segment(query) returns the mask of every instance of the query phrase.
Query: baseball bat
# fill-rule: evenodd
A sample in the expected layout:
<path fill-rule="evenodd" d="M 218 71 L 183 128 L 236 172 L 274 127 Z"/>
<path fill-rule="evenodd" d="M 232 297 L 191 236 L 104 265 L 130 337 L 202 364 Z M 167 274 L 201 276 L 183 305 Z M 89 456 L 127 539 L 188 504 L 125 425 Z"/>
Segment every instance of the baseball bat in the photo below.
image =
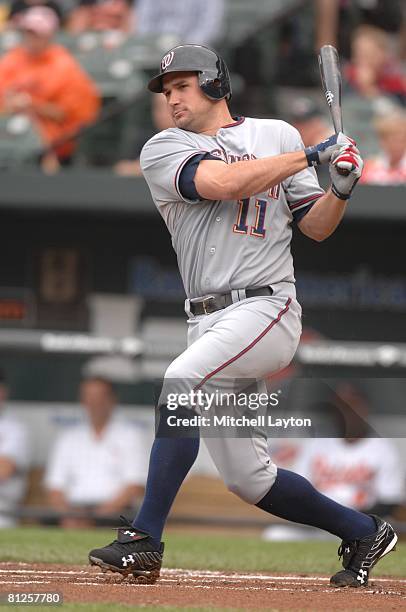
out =
<path fill-rule="evenodd" d="M 343 131 L 342 109 L 341 100 L 341 76 L 338 53 L 335 47 L 331 45 L 324 45 L 320 50 L 318 57 L 322 86 L 330 112 L 336 134 Z M 344 175 L 348 175 L 348 170 L 337 167 L 338 172 Z"/>

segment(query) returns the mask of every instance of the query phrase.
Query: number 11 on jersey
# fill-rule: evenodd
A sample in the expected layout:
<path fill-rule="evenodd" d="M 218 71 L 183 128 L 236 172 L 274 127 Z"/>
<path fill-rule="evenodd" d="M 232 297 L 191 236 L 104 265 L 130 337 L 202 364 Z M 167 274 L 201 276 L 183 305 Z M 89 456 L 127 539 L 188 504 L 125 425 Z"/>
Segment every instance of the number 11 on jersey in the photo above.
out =
<path fill-rule="evenodd" d="M 250 228 L 250 235 L 257 237 L 264 238 L 266 231 L 264 228 L 265 217 L 267 202 L 266 200 L 255 200 L 256 216 L 255 225 Z M 233 233 L 248 234 L 248 227 L 247 220 L 250 203 L 250 198 L 245 198 L 238 201 L 239 208 L 238 212 L 237 221 L 233 227 Z"/>

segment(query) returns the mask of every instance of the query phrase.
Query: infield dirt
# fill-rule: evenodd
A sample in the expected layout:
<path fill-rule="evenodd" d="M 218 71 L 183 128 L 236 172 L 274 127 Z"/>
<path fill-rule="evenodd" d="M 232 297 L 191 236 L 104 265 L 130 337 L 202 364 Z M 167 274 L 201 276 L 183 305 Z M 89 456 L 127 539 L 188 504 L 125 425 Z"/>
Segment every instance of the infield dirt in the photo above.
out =
<path fill-rule="evenodd" d="M 258 573 L 250 574 L 216 571 L 173 569 L 162 569 L 161 578 L 155 585 L 143 586 L 132 584 L 130 580 L 123 581 L 120 575 L 100 572 L 99 568 L 80 565 L 36 564 L 20 563 L 0 563 L 0 592 L 63 592 L 65 602 L 106 602 L 125 604 L 133 606 L 176 606 L 187 610 L 198 606 L 247 609 L 310 610 L 406 610 L 406 580 L 397 578 L 372 578 L 368 587 L 356 589 L 335 589 L 329 586 L 327 577 L 319 575 L 287 575 Z"/>

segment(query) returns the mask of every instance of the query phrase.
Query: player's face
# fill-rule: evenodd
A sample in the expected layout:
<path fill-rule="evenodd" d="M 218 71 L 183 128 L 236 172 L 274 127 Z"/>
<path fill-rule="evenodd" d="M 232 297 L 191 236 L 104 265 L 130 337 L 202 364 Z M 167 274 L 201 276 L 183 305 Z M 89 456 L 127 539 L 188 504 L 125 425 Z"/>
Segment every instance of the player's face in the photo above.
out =
<path fill-rule="evenodd" d="M 83 381 L 80 390 L 80 399 L 82 404 L 85 408 L 91 421 L 94 423 L 104 423 L 110 416 L 114 408 L 115 400 L 114 395 L 110 387 L 102 381 L 94 380 Z"/>
<path fill-rule="evenodd" d="M 196 73 L 192 72 L 178 72 L 167 75 L 163 77 L 163 93 L 166 98 L 170 113 L 176 126 L 179 128 L 198 133 L 204 131 L 213 108 L 214 103 L 205 96 L 201 90 Z"/>

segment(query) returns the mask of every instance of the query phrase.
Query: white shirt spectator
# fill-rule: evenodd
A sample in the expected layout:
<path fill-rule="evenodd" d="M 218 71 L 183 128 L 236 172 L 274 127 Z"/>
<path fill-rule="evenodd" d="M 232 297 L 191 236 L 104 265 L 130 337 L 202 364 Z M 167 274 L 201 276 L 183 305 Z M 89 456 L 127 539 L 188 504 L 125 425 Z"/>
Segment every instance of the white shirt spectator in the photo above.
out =
<path fill-rule="evenodd" d="M 147 450 L 142 431 L 134 426 L 112 418 L 105 428 L 101 437 L 97 437 L 89 424 L 85 423 L 72 427 L 57 439 L 49 459 L 45 476 L 45 485 L 48 489 L 61 490 L 70 504 L 79 506 L 101 504 L 113 498 L 127 485 L 145 485 L 148 467 L 149 448 Z"/>
<path fill-rule="evenodd" d="M 378 503 L 387 504 L 397 504 L 402 501 L 404 494 L 404 474 L 401 462 L 394 447 L 388 440 L 380 438 L 365 438 L 349 443 L 341 439 L 313 439 L 308 441 L 303 445 L 293 470 L 305 477 L 322 493 L 342 504 L 357 509 L 368 509 Z"/>
<path fill-rule="evenodd" d="M 152 0 L 138 0 L 136 6 L 135 21 L 136 19 L 135 29 L 136 33 L 141 35 L 150 34 L 160 35 L 171 34 L 177 37 L 180 43 L 187 43 L 205 45 L 210 45 L 220 37 L 223 28 L 224 8 L 224 0 Z"/>
<path fill-rule="evenodd" d="M 4 457 L 11 460 L 16 464 L 17 468 L 16 472 L 9 478 L 5 480 L 0 480 L 0 527 L 10 527 L 16 524 L 13 514 L 14 510 L 22 500 L 24 496 L 26 488 L 26 473 L 29 463 L 29 454 L 27 433 L 25 427 L 11 415 L 0 413 L 0 456 Z"/>

